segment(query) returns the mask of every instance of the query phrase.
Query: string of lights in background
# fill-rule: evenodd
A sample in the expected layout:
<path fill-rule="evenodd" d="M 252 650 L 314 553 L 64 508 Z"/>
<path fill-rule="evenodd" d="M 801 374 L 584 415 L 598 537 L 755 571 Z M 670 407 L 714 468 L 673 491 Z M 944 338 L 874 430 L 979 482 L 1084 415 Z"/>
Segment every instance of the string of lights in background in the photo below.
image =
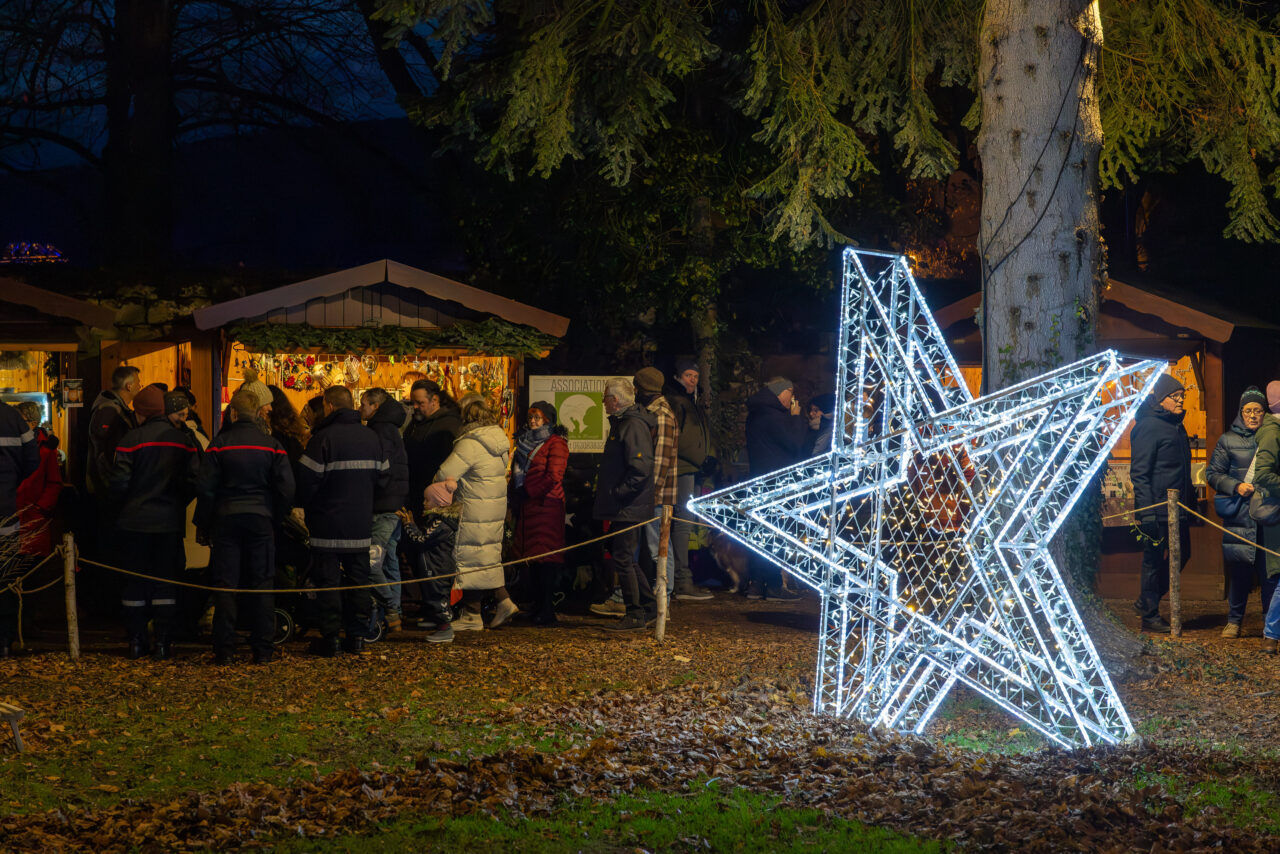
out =
<path fill-rule="evenodd" d="M 1134 730 L 1049 552 L 1050 542 L 1165 366 L 1152 360 L 1125 366 L 1109 350 L 974 400 L 901 255 L 846 249 L 840 322 L 839 413 L 829 453 L 691 501 L 689 509 L 817 590 L 823 603 L 814 711 L 859 719 L 870 725 L 922 733 L 954 684 L 965 684 L 1065 748 L 1118 742 Z"/>

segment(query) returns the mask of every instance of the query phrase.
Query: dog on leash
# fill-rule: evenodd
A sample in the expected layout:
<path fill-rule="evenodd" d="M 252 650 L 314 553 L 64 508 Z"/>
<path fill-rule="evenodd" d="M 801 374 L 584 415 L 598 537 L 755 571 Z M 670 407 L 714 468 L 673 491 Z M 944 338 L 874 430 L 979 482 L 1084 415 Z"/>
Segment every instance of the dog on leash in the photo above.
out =
<path fill-rule="evenodd" d="M 748 557 L 746 550 L 728 535 L 720 531 L 713 531 L 708 537 L 708 547 L 719 570 L 732 582 L 727 592 L 731 594 L 741 592 L 748 577 L 747 565 Z M 791 592 L 797 592 L 789 573 L 783 571 L 781 575 L 783 588 Z"/>
<path fill-rule="evenodd" d="M 713 531 L 708 538 L 709 549 L 718 568 L 731 582 L 728 592 L 732 594 L 740 591 L 747 577 L 747 555 L 744 549 L 728 535 L 720 531 Z"/>

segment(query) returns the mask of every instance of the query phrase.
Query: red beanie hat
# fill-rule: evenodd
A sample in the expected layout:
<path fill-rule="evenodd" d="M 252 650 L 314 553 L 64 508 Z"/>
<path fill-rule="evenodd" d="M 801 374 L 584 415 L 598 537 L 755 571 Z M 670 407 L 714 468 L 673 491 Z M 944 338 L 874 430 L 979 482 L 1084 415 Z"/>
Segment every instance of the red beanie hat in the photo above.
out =
<path fill-rule="evenodd" d="M 140 423 L 149 420 L 154 417 L 164 414 L 164 398 L 165 394 L 161 387 L 155 384 L 151 384 L 142 389 L 133 400 L 133 407 Z"/>

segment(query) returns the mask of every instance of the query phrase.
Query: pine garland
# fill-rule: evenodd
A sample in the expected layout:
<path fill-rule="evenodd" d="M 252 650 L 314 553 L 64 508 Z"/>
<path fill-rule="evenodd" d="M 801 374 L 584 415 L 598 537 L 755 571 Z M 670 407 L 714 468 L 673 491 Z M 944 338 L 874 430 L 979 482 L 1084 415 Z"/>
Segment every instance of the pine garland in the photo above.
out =
<path fill-rule="evenodd" d="M 253 351 L 269 354 L 314 350 L 330 353 L 363 354 L 376 351 L 394 354 L 415 354 L 442 348 L 460 348 L 471 354 L 514 357 L 538 357 L 554 347 L 559 339 L 530 327 L 492 318 L 476 323 L 459 323 L 443 328 L 423 329 L 394 326 L 370 326 L 344 329 L 315 327 L 308 324 L 279 324 L 263 323 L 234 325 L 228 329 L 228 336 Z"/>

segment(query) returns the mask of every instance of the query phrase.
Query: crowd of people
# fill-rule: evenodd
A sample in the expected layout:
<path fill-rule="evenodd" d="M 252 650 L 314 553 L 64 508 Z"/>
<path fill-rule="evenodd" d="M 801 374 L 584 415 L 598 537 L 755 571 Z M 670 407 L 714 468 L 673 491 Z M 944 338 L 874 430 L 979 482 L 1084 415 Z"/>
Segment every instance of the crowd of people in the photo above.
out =
<path fill-rule="evenodd" d="M 253 662 L 272 661 L 277 553 L 305 542 L 305 577 L 316 592 L 312 652 L 324 656 L 361 652 L 372 625 L 403 631 L 404 584 L 411 583 L 426 641 L 448 644 L 458 633 L 502 626 L 522 613 L 507 586 L 509 566 L 522 567 L 524 616 L 536 626 L 553 626 L 566 589 L 566 481 L 570 448 L 551 402 L 532 401 L 513 443 L 479 394 L 456 401 L 430 378 L 413 381 L 403 402 L 383 388 L 365 389 L 358 402 L 344 386 L 331 386 L 297 411 L 283 390 L 248 374 L 221 414 L 221 427 L 210 440 L 189 390 L 143 383 L 137 367 L 119 367 L 90 410 L 85 477 L 93 524 L 75 534 L 96 562 L 128 571 L 119 599 L 130 658 L 169 658 L 180 599 L 176 585 L 198 549 L 208 548 L 206 586 L 213 588 L 211 630 L 215 662 L 234 662 L 239 631 L 247 628 Z M 599 462 L 589 514 L 608 537 L 606 575 L 613 593 L 589 606 L 613 632 L 641 632 L 656 620 L 659 557 L 668 553 L 667 596 L 696 603 L 714 595 L 693 582 L 689 553 L 693 524 L 685 505 L 717 463 L 695 361 L 682 360 L 669 378 L 653 367 L 605 382 L 603 399 L 609 430 Z M 1239 637 L 1250 592 L 1259 589 L 1265 615 L 1264 650 L 1280 649 L 1280 598 L 1273 595 L 1280 577 L 1280 384 L 1245 390 L 1232 426 L 1217 440 L 1206 474 L 1224 529 L 1222 548 L 1229 585 L 1225 637 Z M 1169 489 L 1195 508 L 1190 443 L 1183 421 L 1186 390 L 1174 377 L 1163 374 L 1136 415 L 1131 442 L 1136 524 L 1143 547 L 1138 613 L 1145 632 L 1170 631 L 1158 608 L 1169 587 L 1170 539 L 1178 536 L 1183 566 L 1190 557 L 1189 513 L 1170 531 L 1166 501 Z M 52 525 L 64 486 L 57 439 L 43 429 L 37 404 L 0 405 L 0 560 L 28 567 L 53 550 Z M 751 476 L 765 474 L 830 449 L 835 397 L 820 394 L 803 412 L 789 379 L 774 377 L 747 400 L 746 451 Z M 794 599 L 783 571 L 767 560 L 748 558 L 744 593 L 750 598 Z M 8 656 L 16 633 L 16 595 L 0 592 L 0 657 Z M 674 510 L 666 549 L 660 542 L 664 505 Z"/>
<path fill-rule="evenodd" d="M 93 530 L 75 532 L 85 555 L 106 571 L 125 569 L 120 602 L 129 659 L 171 657 L 182 598 L 176 582 L 196 579 L 211 590 L 213 656 L 219 665 L 236 661 L 239 633 L 246 629 L 253 662 L 266 664 L 275 656 L 274 597 L 282 554 L 305 542 L 305 580 L 315 591 L 313 653 L 326 657 L 362 651 L 372 624 L 402 632 L 404 587 L 411 582 L 427 642 L 450 643 L 457 633 L 500 627 L 522 613 L 507 587 L 507 566 L 522 566 L 526 618 L 537 627 L 557 624 L 556 606 L 566 594 L 566 483 L 570 448 L 551 402 L 532 401 L 513 443 L 479 394 L 455 401 L 432 379 L 416 379 L 402 402 L 384 388 L 368 389 L 356 400 L 349 388 L 332 385 L 297 411 L 285 393 L 249 372 L 222 412 L 219 431 L 206 431 L 189 390 L 144 383 L 137 367 L 121 366 L 90 408 L 85 477 Z M 716 462 L 696 362 L 681 361 L 669 379 L 654 367 L 607 381 L 603 397 L 609 427 L 589 508 L 594 531 L 608 531 L 606 599 L 590 605 L 612 631 L 642 631 L 656 619 L 662 507 L 673 507 L 666 593 L 679 600 L 706 601 L 714 594 L 694 584 L 688 555 L 693 524 L 684 506 Z M 0 517 L 9 520 L 1 534 L 35 557 L 53 549 L 49 526 L 62 484 L 55 440 L 39 427 L 40 413 L 0 408 Z M 832 398 L 820 398 L 803 417 L 789 380 L 774 378 L 748 403 L 747 444 L 753 474 L 801 460 L 830 439 Z M 794 598 L 776 565 L 752 562 L 747 592 L 752 598 Z M 0 596 L 0 655 L 8 655 L 16 633 L 14 595 Z M 205 576 L 187 572 L 196 550 L 208 550 Z"/>
<path fill-rule="evenodd" d="M 1228 613 L 1223 637 L 1239 638 L 1250 593 L 1257 587 L 1265 616 L 1263 650 L 1274 655 L 1280 647 L 1280 598 L 1273 595 L 1280 577 L 1280 380 L 1268 382 L 1265 391 L 1251 386 L 1243 392 L 1232 426 L 1219 437 L 1207 465 L 1206 480 L 1214 492 L 1214 509 L 1223 522 L 1222 548 L 1228 585 Z M 1170 588 L 1171 543 L 1176 536 L 1182 571 L 1191 556 L 1190 513 L 1180 513 L 1177 531 L 1172 530 L 1166 503 L 1171 490 L 1184 507 L 1198 507 L 1192 472 L 1190 441 L 1184 425 L 1186 388 L 1167 373 L 1158 378 L 1153 391 L 1137 412 L 1131 436 L 1131 472 L 1136 520 L 1143 549 L 1139 598 L 1133 603 L 1145 632 L 1168 633 L 1171 625 L 1159 613 L 1159 604 Z"/>

